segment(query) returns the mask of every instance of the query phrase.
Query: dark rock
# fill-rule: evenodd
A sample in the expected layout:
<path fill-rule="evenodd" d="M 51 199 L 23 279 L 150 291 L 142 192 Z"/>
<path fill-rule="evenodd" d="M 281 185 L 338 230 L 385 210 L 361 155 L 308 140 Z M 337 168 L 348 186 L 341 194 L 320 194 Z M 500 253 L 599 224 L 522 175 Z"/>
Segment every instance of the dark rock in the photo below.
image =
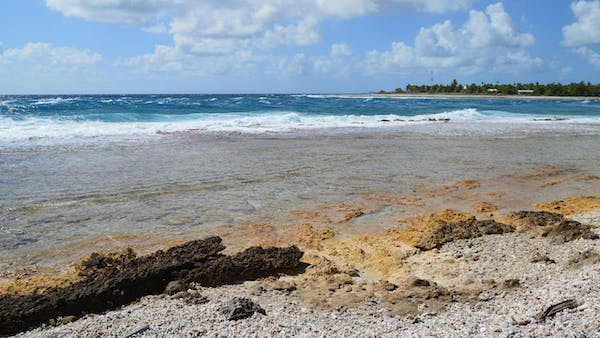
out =
<path fill-rule="evenodd" d="M 165 293 L 169 295 L 173 295 L 177 293 L 187 291 L 188 287 L 188 285 L 177 280 L 169 282 L 165 288 L 164 293 Z"/>
<path fill-rule="evenodd" d="M 277 280 L 276 281 L 270 282 L 269 285 L 273 290 L 284 291 L 290 292 L 296 290 L 297 286 L 293 282 Z"/>
<path fill-rule="evenodd" d="M 595 264 L 600 264 L 600 254 L 597 250 L 590 249 L 583 252 L 579 253 L 579 255 L 568 262 L 568 265 L 573 268 L 580 268 L 586 265 Z"/>
<path fill-rule="evenodd" d="M 391 291 L 390 292 L 395 290 L 399 287 L 398 286 L 388 281 L 386 281 L 381 285 L 383 289 L 383 290 L 387 291 Z"/>
<path fill-rule="evenodd" d="M 416 278 L 412 283 L 412 286 L 427 287 L 431 286 L 431 284 L 428 280 L 420 279 Z"/>
<path fill-rule="evenodd" d="M 514 226 L 501 223 L 492 220 L 476 220 L 475 218 L 453 223 L 442 222 L 431 231 L 425 232 L 413 246 L 423 250 L 429 250 L 440 247 L 444 244 L 459 239 L 466 239 L 479 237 L 484 235 L 501 234 L 514 231 Z"/>
<path fill-rule="evenodd" d="M 531 260 L 532 263 L 537 263 L 539 262 L 551 264 L 555 264 L 557 262 L 546 255 L 543 255 L 539 253 L 535 253 Z"/>
<path fill-rule="evenodd" d="M 78 272 L 82 280 L 64 287 L 52 287 L 43 292 L 22 295 L 0 294 L 0 334 L 13 334 L 39 324 L 48 322 L 48 319 L 92 312 L 101 312 L 130 302 L 146 295 L 162 293 L 170 280 L 179 280 L 183 283 L 196 282 L 203 285 L 216 286 L 240 280 L 253 279 L 292 270 L 297 267 L 303 253 L 295 246 L 284 248 L 263 248 L 253 247 L 233 256 L 225 256 L 219 253 L 225 249 L 219 237 L 212 237 L 202 240 L 197 240 L 173 247 L 165 251 L 160 250 L 148 256 L 137 257 L 131 249 L 122 254 L 93 254 L 78 265 Z"/>
<path fill-rule="evenodd" d="M 581 238 L 586 239 L 598 239 L 598 235 L 592 231 L 592 227 L 573 220 L 566 219 L 563 215 L 544 211 L 521 211 L 510 214 L 511 223 L 515 224 L 520 231 L 530 231 L 542 236 L 551 238 L 552 242 L 559 244 Z"/>
<path fill-rule="evenodd" d="M 556 226 L 565 219 L 562 215 L 545 211 L 518 211 L 520 212 L 515 212 L 510 215 L 512 219 L 518 223 L 517 226 L 524 228 L 537 227 Z"/>
<path fill-rule="evenodd" d="M 251 300 L 246 298 L 239 298 L 235 297 L 230 301 L 223 307 L 219 310 L 224 314 L 225 314 L 228 320 L 237 320 L 247 318 L 252 316 L 256 312 L 261 314 L 266 315 L 266 311 L 261 307 L 255 303 Z"/>
<path fill-rule="evenodd" d="M 503 287 L 508 289 L 509 288 L 516 288 L 520 286 L 520 282 L 519 279 L 506 279 L 508 280 L 504 280 L 504 281 L 502 284 Z"/>
<path fill-rule="evenodd" d="M 197 282 L 205 286 L 216 286 L 234 282 L 242 279 L 246 280 L 269 276 L 275 273 L 296 268 L 303 253 L 296 246 L 284 248 L 268 247 L 270 248 L 252 247 L 232 256 L 223 256 L 202 263 L 192 269 L 180 273 L 181 280 L 185 282 Z"/>
<path fill-rule="evenodd" d="M 177 299 L 183 299 L 186 304 L 193 305 L 197 305 L 206 303 L 210 300 L 209 299 L 201 294 L 198 290 L 187 290 L 182 292 L 176 293 L 173 297 Z"/>
<path fill-rule="evenodd" d="M 562 243 L 571 241 L 577 239 L 598 239 L 599 236 L 591 230 L 591 225 L 585 225 L 579 222 L 571 220 L 563 220 L 563 221 L 542 235 L 552 237 L 552 241 L 556 243 Z"/>

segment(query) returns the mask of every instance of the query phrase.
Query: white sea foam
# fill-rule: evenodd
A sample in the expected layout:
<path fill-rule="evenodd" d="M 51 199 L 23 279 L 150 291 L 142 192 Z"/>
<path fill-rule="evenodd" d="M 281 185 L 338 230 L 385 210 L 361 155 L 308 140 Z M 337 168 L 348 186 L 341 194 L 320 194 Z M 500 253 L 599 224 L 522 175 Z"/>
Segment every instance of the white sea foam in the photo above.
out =
<path fill-rule="evenodd" d="M 0 116 L 0 148 L 42 145 L 53 145 L 91 143 L 113 140 L 128 139 L 134 140 L 181 132 L 203 133 L 238 132 L 250 134 L 336 129 L 392 129 L 449 134 L 488 134 L 501 133 L 515 129 L 518 125 L 526 129 L 546 129 L 585 128 L 577 125 L 586 124 L 597 130 L 600 123 L 600 118 L 582 117 L 571 117 L 567 120 L 552 121 L 553 116 L 535 116 L 539 121 L 534 121 L 534 116 L 490 111 L 479 111 L 475 109 L 462 109 L 439 113 L 413 116 L 389 115 L 322 115 L 301 113 L 290 111 L 246 113 L 171 115 L 165 115 L 163 119 L 156 121 L 125 121 L 119 122 L 87 121 L 50 118 L 31 117 L 23 119 L 14 119 Z"/>
<path fill-rule="evenodd" d="M 32 102 L 33 105 L 52 105 L 66 103 L 74 101 L 80 98 L 75 97 L 71 97 L 67 98 L 60 97 L 57 97 L 53 98 L 46 98 L 38 99 Z"/>

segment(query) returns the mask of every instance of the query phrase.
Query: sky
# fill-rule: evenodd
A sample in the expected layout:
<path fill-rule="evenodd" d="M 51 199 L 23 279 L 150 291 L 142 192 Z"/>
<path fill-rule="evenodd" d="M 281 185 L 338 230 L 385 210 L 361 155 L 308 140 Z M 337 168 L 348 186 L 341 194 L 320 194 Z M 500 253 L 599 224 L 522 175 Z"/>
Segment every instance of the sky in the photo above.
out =
<path fill-rule="evenodd" d="M 401 88 L 410 84 L 448 83 L 455 78 L 459 83 L 570 82 L 584 81 L 598 84 L 600 77 L 600 0 L 510 0 L 496 1 L 474 0 L 97 0 L 1 0 L 0 5 L 0 94 L 215 93 L 360 93 Z"/>

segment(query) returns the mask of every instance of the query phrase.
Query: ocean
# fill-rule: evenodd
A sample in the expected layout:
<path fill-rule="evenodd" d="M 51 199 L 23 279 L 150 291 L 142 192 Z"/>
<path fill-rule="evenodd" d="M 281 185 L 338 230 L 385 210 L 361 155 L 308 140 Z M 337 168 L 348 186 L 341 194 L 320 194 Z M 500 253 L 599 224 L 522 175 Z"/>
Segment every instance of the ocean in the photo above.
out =
<path fill-rule="evenodd" d="M 600 169 L 600 99 L 574 99 L 391 97 L 372 95 L 263 95 L 146 95 L 0 96 L 0 272 L 35 269 L 73 261 L 89 252 L 130 246 L 142 251 L 213 233 L 223 236 L 227 245 L 243 247 L 267 232 L 281 232 L 298 224 L 329 224 L 341 234 L 374 232 L 399 225 L 401 220 L 419 213 L 450 207 L 467 210 L 478 201 L 493 202 L 501 212 L 531 207 L 533 203 L 578 195 L 600 195 Z M 452 185 L 462 181 L 477 182 L 477 187 L 466 192 Z M 358 210 L 350 220 L 338 215 L 345 210 Z"/>
<path fill-rule="evenodd" d="M 106 142 L 151 141 L 169 133 L 218 134 L 220 133 L 277 134 L 307 131 L 396 130 L 451 134 L 474 133 L 499 134 L 553 130 L 594 131 L 600 123 L 600 100 L 548 99 L 484 99 L 412 97 L 383 97 L 363 95 L 132 95 L 100 96 L 32 96 L 0 97 L 0 150 L 42 147 L 92 145 Z M 439 127 L 435 122 L 448 120 L 451 126 Z M 546 119 L 562 121 L 542 121 Z"/>

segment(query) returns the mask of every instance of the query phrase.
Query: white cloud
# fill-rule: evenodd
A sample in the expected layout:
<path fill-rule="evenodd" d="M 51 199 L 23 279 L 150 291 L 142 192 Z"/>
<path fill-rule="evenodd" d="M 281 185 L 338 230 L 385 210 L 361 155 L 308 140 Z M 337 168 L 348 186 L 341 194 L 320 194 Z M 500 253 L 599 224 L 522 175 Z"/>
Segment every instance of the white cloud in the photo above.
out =
<path fill-rule="evenodd" d="M 571 8 L 577 21 L 569 25 L 563 27 L 563 46 L 573 47 L 573 51 L 583 57 L 598 70 L 600 70 L 600 53 L 597 52 L 597 47 L 600 43 L 600 0 L 593 1 L 579 1 L 571 3 Z"/>
<path fill-rule="evenodd" d="M 185 9 L 185 3 L 190 1 L 174 0 L 95 0 L 46 0 L 47 6 L 62 13 L 67 16 L 84 18 L 90 20 L 111 23 L 115 23 L 129 25 L 146 26 L 157 17 L 166 16 L 170 13 Z"/>
<path fill-rule="evenodd" d="M 331 45 L 329 55 L 321 56 L 311 58 L 310 61 L 311 66 L 315 73 L 328 74 L 333 76 L 342 78 L 351 76 L 359 70 L 356 67 L 357 62 L 353 55 L 353 51 L 349 46 L 343 43 L 336 43 Z"/>
<path fill-rule="evenodd" d="M 279 47 L 300 46 L 310 45 L 321 41 L 319 23 L 328 18 L 346 19 L 384 12 L 403 10 L 436 13 L 465 9 L 475 0 L 346 0 L 342 1 L 320 0 L 299 0 L 292 2 L 281 0 L 107 0 L 46 0 L 47 6 L 68 16 L 81 17 L 89 20 L 135 26 L 149 32 L 158 33 L 168 32 L 172 36 L 173 46 L 157 46 L 153 55 L 148 54 L 121 61 L 120 63 L 140 66 L 144 69 L 152 69 L 147 65 L 142 65 L 144 61 L 160 65 L 159 58 L 165 57 L 164 65 L 154 69 L 189 68 L 190 64 L 199 65 L 201 69 L 209 68 L 194 60 L 210 59 L 217 55 L 238 61 L 230 55 L 242 54 L 246 55 Z"/>
<path fill-rule="evenodd" d="M 586 47 L 579 47 L 575 49 L 575 52 L 587 59 L 589 63 L 593 65 L 597 70 L 600 70 L 600 53 L 595 52 L 595 51 L 590 48 Z"/>
<path fill-rule="evenodd" d="M 348 57 L 352 55 L 352 49 L 347 45 L 343 43 L 336 43 L 331 46 L 330 51 L 330 56 L 333 58 L 339 58 Z"/>
<path fill-rule="evenodd" d="M 394 42 L 390 51 L 372 51 L 368 54 L 365 66 L 370 73 L 378 73 L 411 67 L 432 68 L 439 68 L 458 67 L 462 72 L 473 73 L 484 70 L 517 72 L 522 70 L 540 66 L 543 60 L 529 56 L 525 50 L 536 42 L 534 36 L 528 33 L 519 32 L 509 15 L 505 11 L 501 2 L 487 6 L 485 12 L 474 10 L 470 11 L 468 20 L 458 28 L 454 27 L 451 21 L 446 21 L 427 28 L 421 28 L 414 42 L 414 46 L 410 46 L 402 42 Z"/>
<path fill-rule="evenodd" d="M 262 59 L 254 55 L 249 51 L 239 51 L 226 55 L 205 55 L 199 56 L 183 52 L 175 47 L 163 45 L 157 45 L 152 53 L 133 57 L 120 59 L 116 63 L 117 66 L 129 67 L 140 73 L 161 72 L 180 72 L 188 74 L 201 76 L 219 74 L 230 72 L 235 72 L 240 73 L 254 68 L 257 63 Z"/>
<path fill-rule="evenodd" d="M 102 56 L 97 53 L 93 53 L 88 50 L 84 50 L 68 47 L 56 47 L 49 43 L 35 42 L 31 42 L 26 44 L 23 48 L 14 48 L 5 50 L 0 56 L 0 62 L 7 63 L 25 63 L 32 64 L 36 71 L 49 72 L 71 72 L 80 71 L 93 65 L 101 60 Z"/>
<path fill-rule="evenodd" d="M 571 8 L 577 20 L 577 21 L 569 25 L 563 27 L 563 44 L 567 46 L 580 46 L 592 44 L 600 44 L 600 0 L 594 1 L 580 1 L 571 3 Z"/>
<path fill-rule="evenodd" d="M 312 71 L 311 65 L 311 61 L 305 54 L 299 53 L 294 55 L 287 57 L 280 58 L 275 64 L 276 65 L 275 69 L 271 69 L 270 71 L 278 75 L 293 76 L 299 76 L 306 75 L 310 71 Z"/>
<path fill-rule="evenodd" d="M 169 31 L 168 30 L 167 26 L 163 23 L 156 23 L 156 24 L 141 28 L 143 29 L 142 30 L 150 33 L 159 34 L 166 33 Z"/>

